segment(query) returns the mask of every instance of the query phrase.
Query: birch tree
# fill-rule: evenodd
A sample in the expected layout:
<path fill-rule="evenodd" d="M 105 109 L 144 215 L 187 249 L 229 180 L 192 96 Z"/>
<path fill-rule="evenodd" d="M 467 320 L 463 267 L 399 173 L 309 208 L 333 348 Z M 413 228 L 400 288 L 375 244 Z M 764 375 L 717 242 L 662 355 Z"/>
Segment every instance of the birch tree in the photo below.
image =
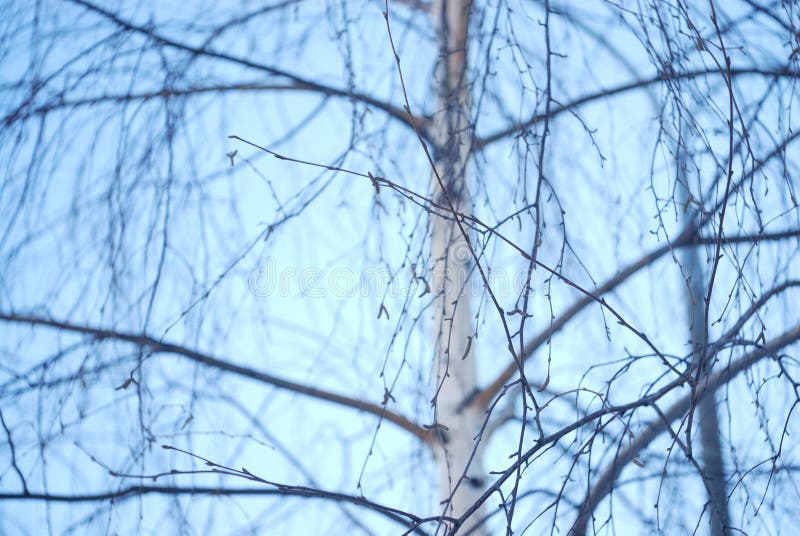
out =
<path fill-rule="evenodd" d="M 800 9 L 786 1 L 314 0 L 161 3 L 156 2 L 4 1 L 0 37 L 0 174 L 0 533 L 219 533 L 488 535 L 493 534 L 769 534 L 785 532 L 797 514 L 797 432 L 800 264 L 797 142 Z"/>

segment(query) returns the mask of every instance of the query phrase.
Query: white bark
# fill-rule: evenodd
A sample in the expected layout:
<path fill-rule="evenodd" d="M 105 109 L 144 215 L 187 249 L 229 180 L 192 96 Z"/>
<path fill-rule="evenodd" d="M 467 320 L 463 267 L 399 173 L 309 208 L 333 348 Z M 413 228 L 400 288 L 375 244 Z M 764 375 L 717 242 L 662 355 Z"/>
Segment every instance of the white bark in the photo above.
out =
<path fill-rule="evenodd" d="M 431 216 L 431 259 L 433 267 L 433 291 L 439 295 L 434 307 L 435 361 L 434 365 L 436 421 L 441 426 L 434 449 L 439 485 L 439 497 L 445 515 L 458 517 L 479 498 L 485 481 L 481 455 L 483 447 L 474 439 L 483 423 L 484 414 L 478 407 L 460 408 L 462 401 L 476 389 L 476 370 L 471 341 L 474 331 L 469 289 L 467 283 L 472 257 L 464 231 L 453 219 Z M 433 134 L 437 144 L 434 155 L 437 172 L 432 178 L 431 196 L 444 206 L 459 212 L 470 212 L 470 201 L 467 186 L 467 166 L 472 138 L 469 86 L 465 78 L 467 63 L 466 47 L 471 0 L 436 0 L 432 11 L 440 42 L 440 62 L 436 75 L 436 85 L 438 110 L 433 119 Z M 479 510 L 459 529 L 462 533 L 472 528 L 484 511 Z M 481 527 L 471 534 L 487 534 Z"/>

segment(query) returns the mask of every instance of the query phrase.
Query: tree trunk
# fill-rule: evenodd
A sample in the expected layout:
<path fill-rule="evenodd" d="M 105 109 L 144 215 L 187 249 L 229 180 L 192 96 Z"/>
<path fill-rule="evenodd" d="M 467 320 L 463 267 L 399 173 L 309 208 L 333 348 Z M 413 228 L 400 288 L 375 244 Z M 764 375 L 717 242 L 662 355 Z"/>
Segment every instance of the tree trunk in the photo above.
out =
<path fill-rule="evenodd" d="M 473 320 L 467 279 L 472 259 L 467 237 L 454 219 L 431 215 L 430 223 L 433 290 L 439 294 L 434 307 L 435 360 L 434 365 L 436 422 L 441 425 L 434 451 L 438 474 L 439 498 L 445 515 L 458 517 L 480 497 L 484 477 L 480 444 L 474 439 L 483 422 L 484 414 L 478 407 L 460 408 L 462 401 L 476 389 L 476 366 L 472 352 Z M 471 211 L 466 177 L 472 139 L 470 87 L 466 79 L 467 59 L 466 49 L 471 0 L 436 0 L 432 12 L 439 38 L 440 58 L 436 73 L 437 111 L 433 119 L 432 129 L 436 144 L 433 155 L 436 167 L 431 186 L 432 197 L 441 205 L 463 213 Z M 464 532 L 474 526 L 474 521 L 482 517 L 479 510 L 458 532 Z M 472 534 L 485 534 L 482 528 Z"/>
<path fill-rule="evenodd" d="M 700 465 L 703 471 L 708 491 L 710 532 L 711 536 L 722 536 L 727 534 L 728 521 L 727 492 L 715 393 L 710 393 L 699 402 L 696 411 L 701 450 Z M 688 278 L 687 290 L 688 316 L 690 324 L 690 338 L 693 350 L 693 361 L 696 365 L 702 357 L 707 337 L 705 315 L 705 280 L 703 266 L 700 259 L 701 248 L 688 247 L 683 249 L 681 256 L 685 274 Z M 678 147 L 679 206 L 683 207 L 683 227 L 690 225 L 695 213 L 686 172 L 683 135 Z M 705 370 L 701 378 L 701 383 L 709 372 Z"/>

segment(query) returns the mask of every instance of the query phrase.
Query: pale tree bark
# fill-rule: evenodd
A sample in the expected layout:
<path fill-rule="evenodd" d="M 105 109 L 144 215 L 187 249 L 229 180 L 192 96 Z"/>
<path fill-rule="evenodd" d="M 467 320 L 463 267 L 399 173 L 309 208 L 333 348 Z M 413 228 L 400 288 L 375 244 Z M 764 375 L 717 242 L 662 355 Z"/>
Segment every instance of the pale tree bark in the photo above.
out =
<path fill-rule="evenodd" d="M 714 536 L 723 536 L 729 533 L 727 490 L 715 393 L 711 392 L 697 403 L 697 420 L 701 451 L 700 465 L 702 469 L 709 502 L 709 512 L 710 534 Z M 707 341 L 705 286 L 705 278 L 701 255 L 702 248 L 685 248 L 680 252 L 686 283 L 686 298 L 692 348 L 693 363 L 698 364 L 701 371 L 700 382 L 706 381 L 711 368 L 711 363 L 701 364 L 697 363 L 705 353 Z M 677 149 L 678 179 L 678 201 L 681 208 L 684 228 L 690 227 L 694 218 L 697 200 L 692 196 L 686 164 L 685 128 L 681 128 L 681 133 Z"/>
<path fill-rule="evenodd" d="M 432 215 L 430 223 L 433 290 L 438 293 L 434 308 L 435 357 L 433 374 L 436 384 L 433 398 L 438 429 L 434 452 L 438 475 L 438 496 L 445 515 L 458 517 L 481 496 L 483 475 L 481 442 L 476 439 L 484 419 L 483 411 L 476 406 L 461 407 L 462 402 L 477 389 L 475 358 L 472 351 L 473 321 L 468 280 L 472 254 L 464 226 L 453 219 Z M 433 118 L 432 131 L 436 144 L 433 154 L 436 168 L 431 181 L 432 196 L 443 206 L 460 213 L 470 213 L 470 201 L 467 183 L 467 169 L 472 139 L 470 87 L 466 79 L 467 59 L 466 52 L 471 0 L 438 0 L 431 9 L 439 40 L 440 59 L 436 74 L 437 111 Z M 468 521 L 459 532 L 474 528 L 474 521 Z M 478 528 L 471 534 L 485 534 L 484 529 Z M 470 519 L 479 519 L 482 515 L 473 515 Z"/>

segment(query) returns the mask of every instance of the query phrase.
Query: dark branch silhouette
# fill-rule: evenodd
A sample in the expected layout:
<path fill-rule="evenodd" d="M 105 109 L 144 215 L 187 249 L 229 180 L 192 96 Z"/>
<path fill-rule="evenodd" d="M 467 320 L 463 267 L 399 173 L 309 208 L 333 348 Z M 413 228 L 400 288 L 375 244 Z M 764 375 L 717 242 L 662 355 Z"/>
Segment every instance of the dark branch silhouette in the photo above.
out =
<path fill-rule="evenodd" d="M 228 372 L 253 380 L 310 397 L 368 413 L 391 422 L 425 442 L 429 441 L 430 437 L 429 431 L 398 414 L 391 412 L 384 406 L 349 397 L 284 379 L 273 375 L 205 354 L 178 345 L 160 341 L 144 334 L 140 335 L 74 324 L 41 317 L 0 312 L 0 321 L 22 323 L 34 326 L 42 326 L 92 336 L 94 340 L 101 341 L 106 339 L 124 341 L 144 348 L 153 353 L 164 353 L 178 355 L 209 367 Z"/>

